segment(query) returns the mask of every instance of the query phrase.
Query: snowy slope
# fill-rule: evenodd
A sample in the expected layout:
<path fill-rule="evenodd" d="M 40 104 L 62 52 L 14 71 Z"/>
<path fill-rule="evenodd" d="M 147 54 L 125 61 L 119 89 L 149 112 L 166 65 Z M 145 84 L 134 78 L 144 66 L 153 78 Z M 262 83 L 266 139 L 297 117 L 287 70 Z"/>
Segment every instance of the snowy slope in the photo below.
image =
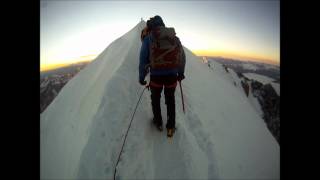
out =
<path fill-rule="evenodd" d="M 178 129 L 171 144 L 167 139 L 165 132 L 161 133 L 152 128 L 150 121 L 152 116 L 150 94 L 149 90 L 144 92 L 131 126 L 120 162 L 117 167 L 117 179 L 130 179 L 134 178 L 143 179 L 212 179 L 279 179 L 280 147 L 241 89 L 234 85 L 234 81 L 219 63 L 214 62 L 214 70 L 210 69 L 185 47 L 187 60 L 186 69 L 186 79 L 182 83 L 185 100 L 186 115 L 182 113 L 180 90 L 176 90 L 176 125 Z M 40 146 L 41 164 L 41 178 L 68 179 L 112 179 L 115 166 L 123 140 L 136 104 L 143 89 L 138 82 L 138 62 L 141 43 L 139 35 L 146 22 L 140 22 L 137 26 L 111 44 L 91 63 L 64 86 L 56 98 L 41 115 L 41 141 Z M 162 98 L 162 113 L 165 118 L 166 108 Z"/>
<path fill-rule="evenodd" d="M 263 112 L 261 108 L 261 106 L 258 101 L 256 97 L 253 96 L 252 91 L 251 83 L 248 83 L 250 91 L 249 89 L 249 91 L 248 98 L 247 96 L 249 102 L 259 115 L 261 117 L 263 116 Z M 234 83 L 237 88 L 245 94 L 245 93 L 241 84 L 241 80 L 238 76 L 237 74 L 233 69 L 229 68 L 228 69 L 231 79 Z M 243 78 L 242 79 L 243 81 Z"/>

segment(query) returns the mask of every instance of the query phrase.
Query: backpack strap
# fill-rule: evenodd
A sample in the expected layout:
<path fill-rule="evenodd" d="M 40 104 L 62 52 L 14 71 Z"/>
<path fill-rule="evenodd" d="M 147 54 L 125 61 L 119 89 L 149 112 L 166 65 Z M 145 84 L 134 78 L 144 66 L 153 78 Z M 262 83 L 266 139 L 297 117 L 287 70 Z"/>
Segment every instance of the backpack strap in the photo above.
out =
<path fill-rule="evenodd" d="M 160 61 L 158 60 L 164 57 L 164 56 L 173 51 L 178 47 L 176 46 L 174 46 L 164 52 L 155 59 L 152 61 L 158 62 L 156 61 Z"/>

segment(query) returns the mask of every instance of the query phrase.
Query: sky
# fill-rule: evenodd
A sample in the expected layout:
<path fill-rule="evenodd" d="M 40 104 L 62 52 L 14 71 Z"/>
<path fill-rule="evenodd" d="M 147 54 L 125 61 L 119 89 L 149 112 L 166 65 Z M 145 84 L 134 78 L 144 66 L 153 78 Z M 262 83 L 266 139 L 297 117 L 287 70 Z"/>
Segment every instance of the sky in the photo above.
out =
<path fill-rule="evenodd" d="M 219 56 L 247 60 L 271 61 L 278 65 L 280 61 L 280 0 L 216 0 L 194 1 L 193 0 L 181 1 L 156 0 L 152 1 L 143 0 L 139 1 L 83 0 L 40 0 L 40 70 L 46 70 L 64 64 L 93 59 L 101 53 L 112 42 L 123 35 L 134 27 L 143 18 L 145 21 L 156 15 L 160 15 L 167 27 L 174 27 L 177 34 L 183 45 L 197 55 L 202 56 Z"/>

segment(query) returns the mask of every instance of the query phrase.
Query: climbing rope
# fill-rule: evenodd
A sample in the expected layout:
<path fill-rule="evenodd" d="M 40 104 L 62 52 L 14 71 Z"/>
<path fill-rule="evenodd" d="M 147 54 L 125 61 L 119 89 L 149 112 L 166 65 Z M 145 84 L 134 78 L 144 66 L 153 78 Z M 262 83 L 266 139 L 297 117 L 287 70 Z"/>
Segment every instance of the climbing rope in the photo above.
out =
<path fill-rule="evenodd" d="M 124 140 L 122 145 L 121 150 L 118 157 L 115 167 L 114 172 L 114 177 L 113 179 L 115 180 L 116 174 L 117 166 L 120 160 L 121 155 L 123 151 L 124 146 L 126 141 L 127 136 L 133 120 L 138 106 L 140 102 L 142 96 L 145 90 L 146 89 L 148 88 L 149 89 L 148 85 L 147 87 L 146 85 L 142 92 L 137 103 L 133 114 L 131 118 L 129 126 L 126 132 Z"/>

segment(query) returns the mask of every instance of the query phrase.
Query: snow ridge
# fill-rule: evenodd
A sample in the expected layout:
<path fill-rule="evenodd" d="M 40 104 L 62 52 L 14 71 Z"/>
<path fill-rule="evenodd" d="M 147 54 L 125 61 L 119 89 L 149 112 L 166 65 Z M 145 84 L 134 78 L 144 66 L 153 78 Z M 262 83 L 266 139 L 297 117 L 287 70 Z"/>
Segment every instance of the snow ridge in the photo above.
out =
<path fill-rule="evenodd" d="M 242 89 L 234 85 L 234 80 L 219 63 L 213 62 L 213 69 L 207 68 L 200 58 L 196 57 L 191 51 L 184 47 L 187 59 L 185 72 L 186 78 L 182 83 L 184 95 L 186 114 L 182 110 L 180 90 L 176 89 L 176 122 L 177 130 L 171 145 L 167 138 L 165 132 L 161 133 L 151 126 L 152 113 L 150 95 L 149 91 L 144 92 L 132 123 L 117 169 L 116 179 L 258 179 L 279 179 L 279 146 L 267 128 L 257 112 L 249 102 Z M 68 179 L 112 179 L 115 166 L 134 108 L 144 87 L 138 84 L 138 69 L 140 46 L 140 33 L 146 22 L 141 21 L 130 31 L 110 44 L 97 58 L 65 85 L 56 98 L 41 115 L 41 141 L 40 146 L 41 164 L 41 178 Z M 166 124 L 166 106 L 162 97 L 161 104 L 163 120 Z"/>

